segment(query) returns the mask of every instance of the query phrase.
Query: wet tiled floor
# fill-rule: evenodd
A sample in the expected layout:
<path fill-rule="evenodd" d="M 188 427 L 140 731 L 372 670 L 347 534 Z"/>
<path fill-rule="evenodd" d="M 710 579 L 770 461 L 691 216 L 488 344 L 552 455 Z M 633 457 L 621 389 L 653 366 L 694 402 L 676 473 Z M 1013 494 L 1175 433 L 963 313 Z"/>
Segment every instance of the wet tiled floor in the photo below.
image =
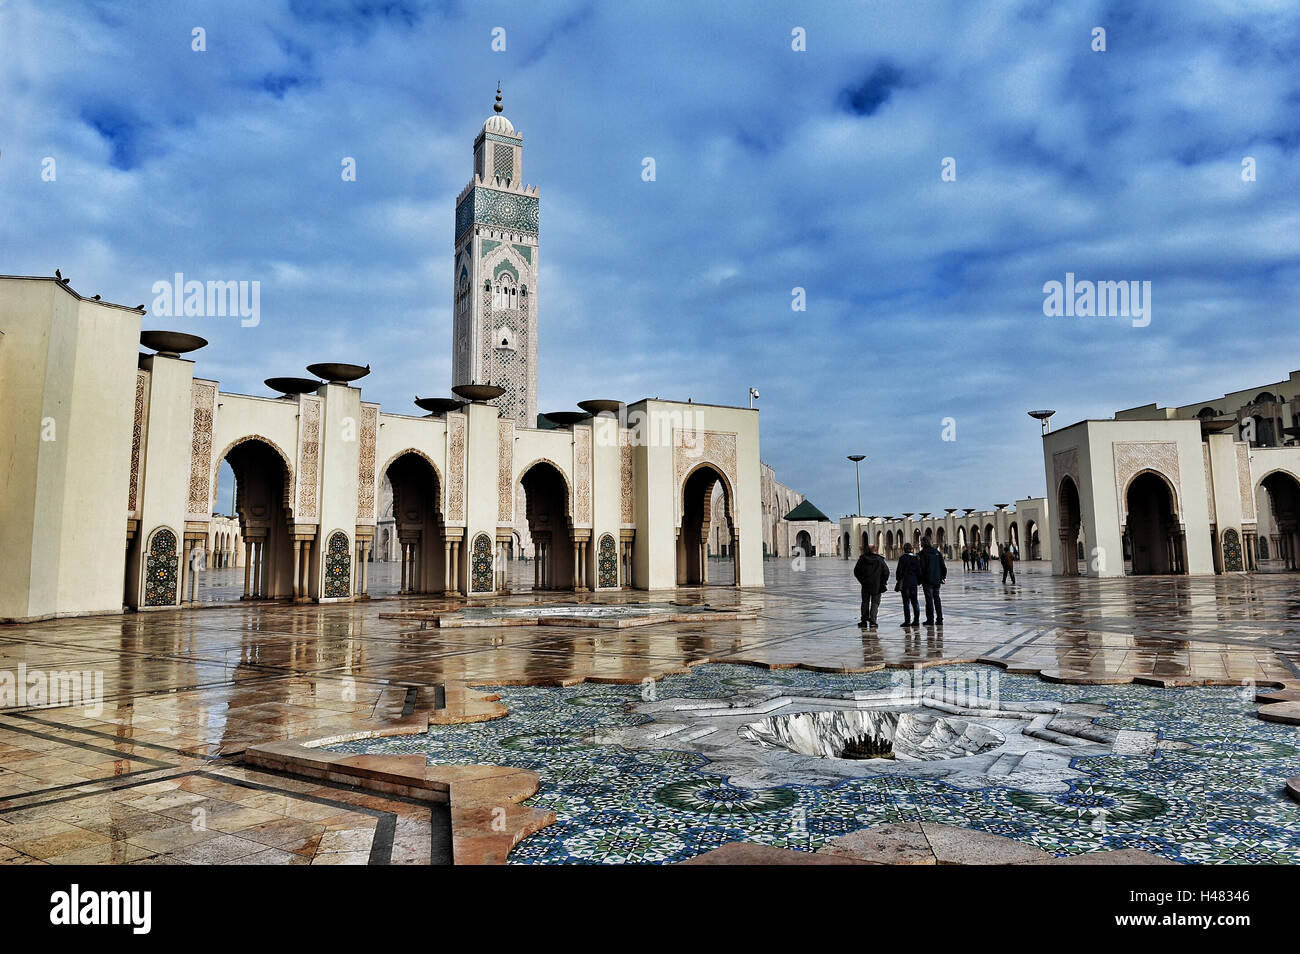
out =
<path fill-rule="evenodd" d="M 310 736 L 342 726 L 368 726 L 431 703 L 438 683 L 573 685 L 583 681 L 635 683 L 710 661 L 855 672 L 900 665 L 994 659 L 1014 672 L 1042 672 L 1053 680 L 1103 683 L 1130 680 L 1293 682 L 1300 664 L 1300 577 L 1290 574 L 1185 579 L 1065 580 L 1051 577 L 1042 565 L 1023 566 L 1018 587 L 1002 587 L 997 574 L 950 572 L 943 629 L 902 630 L 895 595 L 888 593 L 878 632 L 857 629 L 858 599 L 848 562 L 826 557 L 797 574 L 782 560 L 767 563 L 767 588 L 741 592 L 728 587 L 681 590 L 676 599 L 756 610 L 757 618 L 657 625 L 624 630 L 537 627 L 440 629 L 382 614 L 456 608 L 460 604 L 420 597 L 332 605 L 242 604 L 0 627 L 0 672 L 88 670 L 102 679 L 102 709 L 17 707 L 0 711 L 0 861 L 100 860 L 129 862 L 306 861 L 317 863 L 429 860 L 429 807 L 261 773 L 239 765 L 239 756 L 251 744 Z M 242 811 L 222 805 L 196 816 L 176 790 L 236 805 L 267 795 Z M 293 831 L 278 845 L 248 834 L 268 824 Z M 669 594 L 632 592 L 585 599 L 663 601 Z M 503 602 L 529 603 L 534 597 L 519 593 Z M 573 602 L 572 593 L 538 598 Z"/>
<path fill-rule="evenodd" d="M 1160 733 L 1156 751 L 1091 753 L 1071 759 L 1072 778 L 1062 779 L 1023 764 L 1008 772 L 985 764 L 967 772 L 961 759 L 943 763 L 943 776 L 928 775 L 937 763 L 884 761 L 877 776 L 843 778 L 830 783 L 737 784 L 714 761 L 664 742 L 643 749 L 604 744 L 600 736 L 619 727 L 645 725 L 653 735 L 652 717 L 636 712 L 642 687 L 586 686 L 568 688 L 504 687 L 499 692 L 511 715 L 499 721 L 433 728 L 425 735 L 348 743 L 336 749 L 367 754 L 425 754 L 429 763 L 489 762 L 537 771 L 542 788 L 529 805 L 554 811 L 558 822 L 525 839 L 509 857 L 512 863 L 674 863 L 737 840 L 809 852 L 848 832 L 890 823 L 933 822 L 1002 835 L 1059 856 L 1106 850 L 1137 849 L 1185 863 L 1300 864 L 1300 806 L 1284 793 L 1285 779 L 1300 770 L 1300 739 L 1295 730 L 1255 719 L 1253 693 L 1227 687 L 1170 689 L 1133 685 L 1099 687 L 1050 684 L 1031 676 L 1008 675 L 987 667 L 940 667 L 926 672 L 927 678 L 993 687 L 1002 702 L 1067 702 L 1106 706 L 1096 724 L 1131 733 Z M 659 700 L 723 699 L 759 686 L 779 686 L 785 693 L 887 690 L 898 672 L 846 675 L 710 664 L 665 679 L 655 687 Z M 756 743 L 733 737 L 729 747 L 758 749 Z"/>

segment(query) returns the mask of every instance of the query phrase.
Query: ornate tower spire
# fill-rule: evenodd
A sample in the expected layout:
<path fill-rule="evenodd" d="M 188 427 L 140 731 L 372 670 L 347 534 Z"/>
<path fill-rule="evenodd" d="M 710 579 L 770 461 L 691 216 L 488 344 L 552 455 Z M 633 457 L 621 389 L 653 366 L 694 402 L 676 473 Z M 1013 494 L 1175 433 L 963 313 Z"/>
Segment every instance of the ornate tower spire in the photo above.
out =
<path fill-rule="evenodd" d="M 457 200 L 454 243 L 453 384 L 492 383 L 504 387 L 506 394 L 494 401 L 504 417 L 526 427 L 536 427 L 539 251 L 538 236 L 539 201 L 537 188 L 522 184 L 522 136 L 503 113 L 501 87 L 498 83 L 493 110 L 474 139 L 474 173 Z"/>

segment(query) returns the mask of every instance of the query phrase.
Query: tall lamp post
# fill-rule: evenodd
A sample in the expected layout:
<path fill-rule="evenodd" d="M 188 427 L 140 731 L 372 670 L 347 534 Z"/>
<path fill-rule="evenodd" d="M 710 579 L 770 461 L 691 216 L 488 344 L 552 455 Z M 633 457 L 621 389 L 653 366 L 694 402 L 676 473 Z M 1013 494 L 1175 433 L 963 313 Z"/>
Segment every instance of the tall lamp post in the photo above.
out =
<path fill-rule="evenodd" d="M 855 474 L 857 486 L 857 510 L 854 516 L 861 516 L 860 466 L 860 462 L 865 459 L 865 455 L 857 454 L 852 455 L 848 455 L 847 458 L 855 463 Z"/>

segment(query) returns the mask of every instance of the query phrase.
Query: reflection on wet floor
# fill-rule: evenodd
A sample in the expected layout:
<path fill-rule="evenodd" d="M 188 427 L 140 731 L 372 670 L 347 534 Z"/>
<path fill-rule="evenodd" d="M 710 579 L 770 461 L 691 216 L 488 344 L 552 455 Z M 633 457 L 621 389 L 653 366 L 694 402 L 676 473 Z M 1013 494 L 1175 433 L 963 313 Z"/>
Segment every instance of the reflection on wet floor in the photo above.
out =
<path fill-rule="evenodd" d="M 753 610 L 757 618 L 659 624 L 623 630 L 564 627 L 421 628 L 408 620 L 379 618 L 398 610 L 457 610 L 461 604 L 435 597 L 401 597 L 351 604 L 230 603 L 205 608 L 0 626 L 0 671 L 86 671 L 102 677 L 102 699 L 97 707 L 7 709 L 0 716 L 0 843 L 16 812 L 88 785 L 103 799 L 105 789 L 169 772 L 213 770 L 255 743 L 310 735 L 324 728 L 401 715 L 411 686 L 424 698 L 440 683 L 570 685 L 586 679 L 635 683 L 711 660 L 844 671 L 981 659 L 1071 682 L 1154 680 L 1263 683 L 1296 679 L 1300 658 L 1300 608 L 1295 574 L 1193 578 L 1060 579 L 1039 563 L 1020 566 L 1018 586 L 1002 587 L 996 574 L 950 570 L 943 627 L 903 629 L 896 595 L 887 593 L 877 631 L 857 628 L 858 596 L 849 561 L 823 557 L 796 573 L 786 561 L 768 561 L 766 589 L 740 591 L 725 585 L 658 593 L 513 595 L 502 604 L 684 601 Z M 223 590 L 216 584 L 204 592 L 215 599 Z"/>

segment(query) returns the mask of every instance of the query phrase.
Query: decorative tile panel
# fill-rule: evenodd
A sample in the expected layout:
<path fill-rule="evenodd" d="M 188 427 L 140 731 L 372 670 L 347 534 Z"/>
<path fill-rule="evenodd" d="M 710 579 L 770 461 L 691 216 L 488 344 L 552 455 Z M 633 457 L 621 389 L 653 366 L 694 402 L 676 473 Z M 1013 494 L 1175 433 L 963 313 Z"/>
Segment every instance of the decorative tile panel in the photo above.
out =
<path fill-rule="evenodd" d="M 1141 471 L 1153 471 L 1165 477 L 1173 487 L 1176 511 L 1181 518 L 1183 514 L 1183 498 L 1181 486 L 1178 446 L 1174 441 L 1135 441 L 1127 442 L 1115 441 L 1113 445 L 1113 457 L 1120 522 L 1125 522 L 1127 518 L 1127 488 L 1131 480 Z"/>
<path fill-rule="evenodd" d="M 1235 443 L 1238 482 L 1242 513 L 1244 522 L 1251 523 L 1257 521 L 1257 513 L 1250 467 L 1249 446 L 1243 443 Z"/>
<path fill-rule="evenodd" d="M 677 525 L 680 526 L 683 488 L 686 477 L 698 465 L 706 462 L 722 473 L 730 486 L 729 505 L 733 515 L 738 514 L 737 501 L 730 496 L 737 494 L 737 435 L 733 432 L 708 431 L 693 429 L 673 429 L 673 443 L 675 482 L 675 513 Z"/>
<path fill-rule="evenodd" d="M 616 588 L 618 584 L 618 560 L 614 538 L 609 534 L 604 534 L 599 541 L 597 559 L 597 579 L 599 588 Z"/>
<path fill-rule="evenodd" d="M 499 190 L 483 187 L 476 187 L 463 198 L 457 207 L 455 231 L 457 239 L 473 225 L 483 225 L 523 233 L 537 235 L 539 231 L 539 200 L 537 196 Z"/>
<path fill-rule="evenodd" d="M 633 455 L 633 450 L 630 439 L 630 432 L 626 429 L 621 429 L 619 433 L 620 455 L 620 520 L 625 525 L 632 525 L 635 521 L 635 497 Z"/>
<path fill-rule="evenodd" d="M 141 474 L 140 467 L 140 455 L 145 424 L 145 397 L 149 376 L 149 371 L 139 369 L 137 374 L 131 454 L 128 514 L 134 516 L 138 506 L 138 494 Z"/>
<path fill-rule="evenodd" d="M 1216 507 L 1214 498 L 1212 470 L 1209 447 L 1208 443 L 1202 443 L 1202 454 L 1206 488 L 1207 508 L 1210 523 L 1214 525 L 1217 521 Z"/>
<path fill-rule="evenodd" d="M 318 498 L 321 405 L 319 397 L 310 397 L 300 395 L 300 419 L 298 485 L 296 516 L 299 521 L 312 522 L 318 518 Z"/>
<path fill-rule="evenodd" d="M 512 480 L 513 468 L 514 426 L 513 421 L 498 419 L 498 523 L 502 525 L 512 524 L 514 513 L 513 508 L 514 500 Z"/>
<path fill-rule="evenodd" d="M 330 535 L 326 550 L 322 596 L 329 599 L 346 598 L 350 595 L 351 571 L 351 556 L 349 538 L 343 531 L 337 531 Z"/>
<path fill-rule="evenodd" d="M 1078 448 L 1074 447 L 1063 451 L 1059 451 L 1053 454 L 1053 471 L 1054 479 L 1052 491 L 1054 495 L 1059 493 L 1061 481 L 1067 476 L 1071 477 L 1077 489 L 1082 494 L 1079 477 L 1079 469 Z"/>
<path fill-rule="evenodd" d="M 360 411 L 360 439 L 358 466 L 358 522 L 374 523 L 376 514 L 376 488 L 377 420 L 379 408 L 373 405 L 362 404 Z"/>
<path fill-rule="evenodd" d="M 179 570 L 179 559 L 177 549 L 177 537 L 173 531 L 165 527 L 157 530 L 150 540 L 146 561 L 145 606 L 166 606 L 175 605 L 177 601 Z"/>
<path fill-rule="evenodd" d="M 590 427 L 575 426 L 573 430 L 574 438 L 574 471 L 575 475 L 574 486 L 574 527 L 590 527 L 592 520 L 591 482 L 592 464 L 592 431 Z"/>
<path fill-rule="evenodd" d="M 493 548 L 491 539 L 486 533 L 481 533 L 474 539 L 471 556 L 471 592 L 492 592 L 494 588 L 493 572 L 494 568 Z"/>
<path fill-rule="evenodd" d="M 447 463 L 448 479 L 446 520 L 460 522 L 465 521 L 465 501 L 466 447 L 467 419 L 465 414 L 452 412 L 446 415 L 447 427 Z"/>
<path fill-rule="evenodd" d="M 212 465 L 212 437 L 217 389 L 216 385 L 208 382 L 194 381 L 192 385 L 192 414 L 191 455 L 187 512 L 187 518 L 193 520 L 210 520 L 213 501 L 209 494 Z"/>
<path fill-rule="evenodd" d="M 1235 529 L 1230 528 L 1224 531 L 1222 540 L 1223 546 L 1223 563 L 1225 572 L 1243 572 L 1243 554 L 1239 535 Z"/>

